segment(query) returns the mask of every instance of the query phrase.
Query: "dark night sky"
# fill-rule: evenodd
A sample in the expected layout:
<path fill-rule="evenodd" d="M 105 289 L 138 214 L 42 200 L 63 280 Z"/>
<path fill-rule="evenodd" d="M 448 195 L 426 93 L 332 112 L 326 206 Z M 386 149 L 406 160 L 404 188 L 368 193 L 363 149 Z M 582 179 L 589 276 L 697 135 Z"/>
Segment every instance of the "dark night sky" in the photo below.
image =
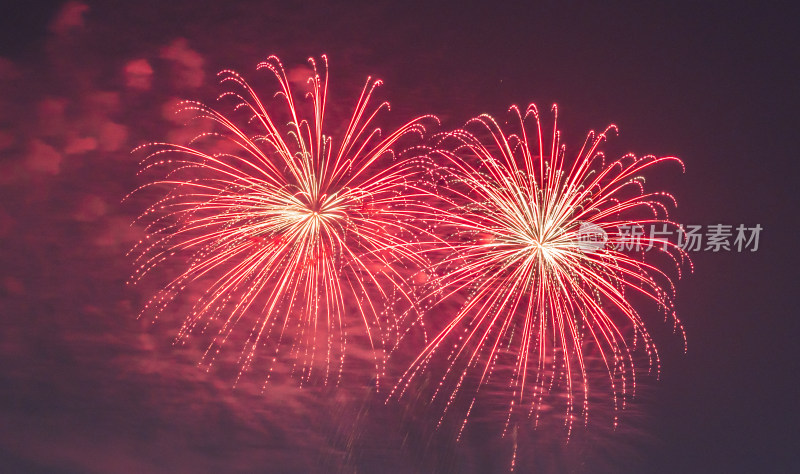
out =
<path fill-rule="evenodd" d="M 609 150 L 681 157 L 687 173 L 667 171 L 651 178 L 654 188 L 670 188 L 678 198 L 677 222 L 763 226 L 758 252 L 694 253 L 695 272 L 678 284 L 678 310 L 688 334 L 689 350 L 656 319 L 650 323 L 662 351 L 662 380 L 651 384 L 637 407 L 641 415 L 632 433 L 610 434 L 603 452 L 586 455 L 591 461 L 545 462 L 543 470 L 587 472 L 786 472 L 799 470 L 796 257 L 791 239 L 798 230 L 793 182 L 797 177 L 798 33 L 792 13 L 763 3 L 687 5 L 633 3 L 628 5 L 537 3 L 511 8 L 495 2 L 439 6 L 401 2 L 368 2 L 358 7 L 309 2 L 299 4 L 264 2 L 90 2 L 86 3 L 6 2 L 0 8 L 0 309 L 0 462 L 6 472 L 300 472 L 318 469 L 319 446 L 340 444 L 365 387 L 322 393 L 281 385 L 263 396 L 247 387 L 234 390 L 225 374 L 197 370 L 197 348 L 177 350 L 170 345 L 179 317 L 154 324 L 135 317 L 150 287 L 125 287 L 131 264 L 125 253 L 138 235 L 129 223 L 141 208 L 120 199 L 137 185 L 137 158 L 128 153 L 137 144 L 165 137 L 181 128 L 163 113 L 176 97 L 213 101 L 218 89 L 213 76 L 220 68 L 234 68 L 252 77 L 256 62 L 275 52 L 287 65 L 300 65 L 309 55 L 329 54 L 332 93 L 352 94 L 369 73 L 382 77 L 395 120 L 433 112 L 451 129 L 483 111 L 500 116 L 511 103 L 559 104 L 560 122 L 568 144 L 582 141 L 587 130 L 615 123 L 621 130 Z M 428 446 L 394 450 L 410 427 L 396 428 L 403 408 L 363 403 L 362 410 L 393 433 L 375 437 L 375 427 L 362 427 L 363 454 L 341 470 L 398 472 L 505 470 L 506 454 L 489 452 L 493 442 L 479 439 L 455 449 L 437 437 Z M 427 453 L 416 465 L 405 458 L 428 450 L 471 452 L 461 462 Z M 539 439 L 531 449 L 563 449 L 567 457 L 580 457 L 585 450 Z M 136 76 L 131 60 L 145 59 L 153 71 Z M 324 424 L 342 396 L 342 419 Z"/>

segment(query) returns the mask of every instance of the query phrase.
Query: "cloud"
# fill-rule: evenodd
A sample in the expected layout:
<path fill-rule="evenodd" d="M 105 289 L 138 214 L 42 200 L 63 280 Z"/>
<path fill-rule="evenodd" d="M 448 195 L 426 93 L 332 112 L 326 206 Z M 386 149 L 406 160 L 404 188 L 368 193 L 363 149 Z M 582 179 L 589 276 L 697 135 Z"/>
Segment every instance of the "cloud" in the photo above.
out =
<path fill-rule="evenodd" d="M 125 64 L 124 70 L 126 86 L 133 89 L 144 90 L 149 90 L 152 85 L 153 68 L 146 59 L 134 59 Z"/>
<path fill-rule="evenodd" d="M 98 247 L 117 247 L 127 249 L 130 245 L 139 240 L 143 237 L 143 231 L 140 226 L 131 225 L 131 219 L 125 216 L 112 216 L 105 220 L 104 225 L 95 232 L 92 236 L 92 243 Z M 105 203 L 92 202 L 90 199 L 78 211 L 82 213 L 106 213 Z M 92 218 L 92 216 L 83 214 L 82 217 Z"/>
<path fill-rule="evenodd" d="M 107 121 L 100 126 L 98 132 L 98 137 L 100 149 L 104 151 L 117 151 L 123 148 L 127 141 L 128 135 L 128 128 L 125 126 L 111 121 Z"/>
<path fill-rule="evenodd" d="M 62 156 L 55 148 L 45 143 L 39 139 L 33 139 L 30 145 L 28 154 L 25 163 L 28 170 L 35 172 L 46 173 L 55 175 L 59 174 Z"/>
<path fill-rule="evenodd" d="M 38 104 L 37 107 L 39 119 L 38 122 L 38 128 L 34 131 L 40 136 L 55 136 L 61 134 L 65 127 L 65 121 L 66 111 L 68 103 L 67 99 L 54 97 L 43 98 Z"/>
<path fill-rule="evenodd" d="M 97 139 L 93 137 L 80 137 L 74 136 L 69 138 L 64 149 L 64 153 L 68 155 L 77 154 L 82 154 L 97 149 L 98 145 Z"/>
<path fill-rule="evenodd" d="M 77 221 L 86 222 L 94 221 L 106 214 L 108 211 L 108 204 L 101 196 L 93 195 L 86 195 L 73 215 L 73 218 L 77 220 Z"/>
<path fill-rule="evenodd" d="M 75 1 L 71 1 L 65 4 L 49 26 L 50 31 L 58 35 L 62 35 L 66 34 L 72 30 L 84 28 L 84 15 L 89 9 L 88 5 L 82 2 Z"/>
<path fill-rule="evenodd" d="M 120 98 L 120 93 L 115 91 L 99 91 L 89 94 L 86 102 L 92 112 L 102 114 L 114 112 L 120 108 L 121 99 Z"/>
<path fill-rule="evenodd" d="M 0 57 L 0 80 L 11 80 L 16 79 L 20 77 L 21 73 L 18 68 L 11 60 L 4 58 Z"/>
<path fill-rule="evenodd" d="M 0 151 L 10 148 L 16 141 L 14 135 L 8 131 L 4 130 L 0 130 Z"/>
<path fill-rule="evenodd" d="M 313 86 L 308 80 L 314 76 L 314 70 L 309 66 L 302 66 L 291 67 L 287 72 L 287 78 L 292 85 L 296 89 L 305 93 L 313 91 Z"/>
<path fill-rule="evenodd" d="M 188 41 L 183 38 L 179 38 L 161 50 L 161 57 L 173 62 L 175 67 L 175 73 L 174 77 L 177 87 L 186 88 L 196 88 L 202 85 L 204 80 L 204 72 L 203 67 L 205 62 L 202 56 L 188 46 Z"/>
<path fill-rule="evenodd" d="M 2 288 L 10 294 L 17 295 L 22 295 L 26 292 L 24 284 L 17 278 L 12 276 L 5 276 L 2 280 Z"/>
<path fill-rule="evenodd" d="M 4 209 L 0 208 L 0 236 L 7 236 L 15 224 L 14 220 Z"/>

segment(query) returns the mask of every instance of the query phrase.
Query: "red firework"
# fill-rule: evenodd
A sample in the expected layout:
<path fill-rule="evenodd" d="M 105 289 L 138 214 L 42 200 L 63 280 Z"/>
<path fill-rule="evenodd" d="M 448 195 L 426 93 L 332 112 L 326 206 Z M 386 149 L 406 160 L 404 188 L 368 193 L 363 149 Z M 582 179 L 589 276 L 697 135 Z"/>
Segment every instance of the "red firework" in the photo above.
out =
<path fill-rule="evenodd" d="M 447 245 L 434 245 L 437 257 L 425 298 L 429 307 L 438 305 L 436 313 L 430 311 L 420 319 L 441 328 L 414 360 L 391 394 L 400 397 L 430 365 L 437 353 L 446 353 L 446 365 L 431 400 L 443 399 L 445 414 L 462 391 L 470 399 L 461 428 L 465 426 L 481 389 L 492 383 L 489 398 L 498 397 L 497 387 L 505 387 L 507 412 L 506 430 L 515 411 L 536 419 L 544 397 L 558 388 L 566 395 L 566 421 L 571 429 L 577 399 L 582 401 L 580 412 L 588 417 L 589 383 L 587 350 L 600 354 L 594 358 L 607 371 L 615 408 L 625 404 L 625 396 L 635 390 L 634 352 L 639 347 L 649 359 L 649 367 L 659 367 L 658 352 L 632 299 L 639 295 L 653 301 L 683 332 L 674 310 L 672 280 L 657 264 L 664 259 L 679 272 L 685 254 L 673 243 L 642 235 L 638 243 L 652 252 L 627 252 L 625 228 L 654 225 L 676 228 L 666 212 L 675 202 L 670 194 L 644 191 L 641 173 L 663 162 L 682 164 L 678 158 L 628 155 L 608 163 L 599 147 L 614 126 L 597 135 L 592 131 L 575 157 L 569 160 L 554 119 L 552 136 L 544 136 L 537 107 L 531 105 L 523 112 L 512 106 L 513 124 L 505 129 L 487 114 L 470 121 L 465 128 L 445 135 L 432 157 L 439 175 L 441 208 L 434 219 Z M 447 301 L 455 301 L 458 309 L 438 321 L 450 306 L 440 306 Z"/>
<path fill-rule="evenodd" d="M 267 381 L 279 356 L 307 382 L 316 366 L 324 366 L 325 383 L 338 366 L 337 383 L 341 377 L 348 339 L 367 337 L 378 373 L 382 369 L 380 352 L 395 331 L 395 321 L 386 305 L 396 299 L 410 300 L 405 282 L 415 266 L 426 265 L 415 251 L 411 237 L 425 232 L 417 226 L 420 209 L 412 200 L 417 191 L 412 184 L 418 172 L 413 159 L 396 156 L 393 149 L 407 143 L 407 136 L 424 133 L 421 116 L 386 134 L 372 125 L 377 114 L 389 104 L 369 105 L 379 81 L 368 78 L 345 130 L 338 139 L 327 134 L 324 124 L 327 95 L 327 58 L 320 72 L 312 58 L 304 92 L 306 101 L 297 102 L 289 80 L 278 58 L 273 56 L 257 67 L 271 71 L 280 85 L 274 101 L 264 102 L 240 75 L 230 70 L 220 72 L 221 82 L 235 86 L 219 97 L 235 99 L 235 113 L 228 116 L 198 102 L 185 102 L 183 108 L 194 112 L 196 118 L 210 121 L 216 130 L 196 137 L 188 146 L 156 142 L 143 147 L 149 151 L 142 170 L 161 169 L 166 176 L 143 187 L 165 189 L 165 195 L 140 216 L 147 222 L 147 238 L 138 245 L 134 282 L 166 261 L 184 268 L 144 308 L 158 315 L 183 292 L 192 289 L 203 292 L 184 322 L 177 341 L 184 341 L 196 330 L 217 330 L 202 360 L 210 366 L 220 349 L 244 323 L 250 332 L 241 338 L 240 374 L 251 366 L 260 348 L 265 347 L 268 360 Z M 289 345 L 288 355 L 278 350 Z"/>

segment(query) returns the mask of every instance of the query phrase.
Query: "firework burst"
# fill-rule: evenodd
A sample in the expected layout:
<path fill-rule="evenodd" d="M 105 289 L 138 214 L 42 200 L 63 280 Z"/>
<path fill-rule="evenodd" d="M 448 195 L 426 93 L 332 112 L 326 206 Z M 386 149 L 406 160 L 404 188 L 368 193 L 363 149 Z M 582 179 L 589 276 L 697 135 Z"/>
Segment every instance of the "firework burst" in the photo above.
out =
<path fill-rule="evenodd" d="M 678 276 L 685 255 L 674 243 L 641 235 L 639 243 L 651 252 L 627 252 L 625 228 L 654 225 L 675 228 L 666 213 L 675 201 L 668 193 L 645 192 L 641 173 L 663 162 L 682 164 L 677 158 L 627 155 L 609 163 L 599 149 L 614 125 L 599 134 L 592 132 L 571 161 L 557 131 L 557 108 L 552 135 L 545 136 L 536 106 L 530 105 L 524 112 L 513 106 L 511 127 L 504 128 L 486 114 L 470 121 L 464 129 L 446 134 L 432 156 L 440 184 L 437 232 L 445 238 L 447 246 L 434 245 L 437 256 L 424 298 L 429 308 L 420 321 L 439 328 L 394 388 L 391 396 L 402 396 L 412 382 L 430 367 L 436 353 L 443 353 L 444 371 L 431 399 L 444 403 L 442 418 L 456 400 L 464 399 L 463 431 L 481 389 L 494 399 L 504 392 L 507 416 L 504 435 L 518 413 L 537 422 L 544 399 L 554 393 L 563 393 L 568 434 L 576 417 L 588 417 L 590 359 L 607 372 L 615 410 L 635 391 L 635 354 L 643 353 L 650 368 L 659 366 L 658 352 L 633 301 L 643 298 L 653 301 L 682 334 L 673 303 L 674 286 L 661 264 L 677 267 Z M 603 237 L 602 241 L 588 238 L 587 233 Z"/>
<path fill-rule="evenodd" d="M 228 116 L 198 102 L 183 102 L 183 109 L 212 124 L 214 130 L 199 135 L 187 145 L 152 143 L 142 147 L 147 151 L 142 170 L 162 170 L 164 177 L 139 189 L 160 189 L 164 194 L 139 218 L 146 222 L 147 237 L 133 250 L 139 252 L 133 282 L 166 262 L 183 268 L 146 306 L 145 312 L 161 313 L 185 291 L 201 291 L 178 334 L 177 343 L 200 331 L 214 334 L 202 362 L 210 366 L 222 347 L 232 338 L 240 342 L 239 375 L 252 366 L 258 354 L 266 352 L 267 382 L 279 358 L 306 383 L 317 366 L 324 372 L 324 381 L 340 381 L 348 339 L 368 340 L 377 371 L 382 371 L 380 351 L 396 332 L 389 304 L 398 299 L 410 300 L 405 282 L 412 267 L 424 265 L 410 237 L 425 232 L 417 227 L 413 180 L 418 173 L 412 154 L 401 156 L 392 151 L 415 140 L 409 136 L 422 134 L 425 117 L 417 118 L 386 134 L 373 125 L 376 115 L 389 104 L 369 104 L 379 81 L 368 78 L 349 121 L 334 126 L 343 131 L 337 140 L 326 132 L 327 58 L 319 69 L 312 57 L 306 81 L 296 81 L 297 74 L 288 74 L 274 55 L 257 67 L 271 71 L 280 86 L 272 101 L 263 101 L 242 77 L 229 69 L 220 73 L 221 83 L 233 86 L 219 98 L 235 101 L 234 112 Z M 292 85 L 301 82 L 305 100 L 296 101 Z M 245 334 L 236 329 L 243 325 L 250 330 Z"/>

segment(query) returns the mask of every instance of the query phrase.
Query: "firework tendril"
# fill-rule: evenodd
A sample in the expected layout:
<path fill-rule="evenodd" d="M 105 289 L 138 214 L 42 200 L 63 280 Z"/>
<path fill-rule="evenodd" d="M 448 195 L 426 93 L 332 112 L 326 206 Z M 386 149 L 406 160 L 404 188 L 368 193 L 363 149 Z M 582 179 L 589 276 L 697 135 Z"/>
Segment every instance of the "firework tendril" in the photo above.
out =
<path fill-rule="evenodd" d="M 609 162 L 600 149 L 608 134 L 617 129 L 612 125 L 600 134 L 592 132 L 571 160 L 557 130 L 557 107 L 553 107 L 554 121 L 552 135 L 543 130 L 538 109 L 532 104 L 524 111 L 512 106 L 510 125 L 503 127 L 487 114 L 471 120 L 462 130 L 446 133 L 430 156 L 438 186 L 435 197 L 440 203 L 431 219 L 446 245 L 432 245 L 435 265 L 422 297 L 429 310 L 417 321 L 439 326 L 389 395 L 399 398 L 421 374 L 433 371 L 433 361 L 439 360 L 440 382 L 434 384 L 432 402 L 443 403 L 442 419 L 456 399 L 465 399 L 462 432 L 483 386 L 493 399 L 505 392 L 507 416 L 504 434 L 517 413 L 537 421 L 544 398 L 558 387 L 565 398 L 568 433 L 576 417 L 588 417 L 589 381 L 587 364 L 591 358 L 607 371 L 615 409 L 624 406 L 626 397 L 635 391 L 637 349 L 659 371 L 659 354 L 632 300 L 650 299 L 674 324 L 675 330 L 683 334 L 673 303 L 674 287 L 669 273 L 680 275 L 681 265 L 689 258 L 675 244 L 645 235 L 640 237 L 640 251 L 627 251 L 625 228 L 654 225 L 675 230 L 677 226 L 668 219 L 668 209 L 676 204 L 668 193 L 644 191 L 642 173 L 665 162 L 684 166 L 678 158 L 628 155 Z M 587 228 L 606 235 L 606 242 L 585 242 Z M 675 272 L 660 269 L 675 266 Z"/>
<path fill-rule="evenodd" d="M 257 67 L 271 71 L 280 86 L 272 101 L 263 101 L 240 75 L 228 69 L 220 73 L 221 83 L 233 86 L 219 98 L 235 101 L 234 113 L 226 115 L 198 102 L 185 101 L 182 108 L 213 124 L 213 131 L 201 134 L 187 145 L 153 143 L 140 147 L 148 152 L 141 171 L 162 171 L 164 178 L 149 183 L 136 191 L 156 188 L 166 193 L 139 218 L 146 223 L 146 238 L 133 250 L 138 253 L 133 282 L 161 265 L 184 266 L 180 273 L 152 298 L 144 310 L 160 314 L 184 292 L 200 290 L 176 340 L 184 343 L 194 332 L 216 330 L 201 362 L 209 366 L 229 339 L 242 344 L 239 375 L 250 368 L 261 351 L 267 351 L 266 381 L 281 356 L 304 383 L 320 368 L 325 382 L 341 380 L 348 339 L 361 338 L 369 342 L 378 376 L 382 369 L 381 349 L 390 342 L 397 325 L 385 302 L 412 299 L 405 283 L 413 267 L 428 265 L 414 250 L 413 236 L 422 235 L 417 214 L 427 211 L 415 205 L 417 167 L 411 153 L 402 155 L 392 151 L 424 133 L 422 116 L 386 134 L 372 124 L 388 103 L 369 104 L 380 81 L 368 78 L 349 121 L 334 124 L 340 138 L 329 135 L 324 124 L 327 104 L 327 60 L 324 55 L 322 68 L 311 58 L 306 84 L 293 84 L 296 75 L 286 73 L 279 59 L 273 56 Z M 296 101 L 294 88 L 303 90 L 304 98 Z M 244 325 L 249 330 L 246 334 L 237 329 Z"/>

